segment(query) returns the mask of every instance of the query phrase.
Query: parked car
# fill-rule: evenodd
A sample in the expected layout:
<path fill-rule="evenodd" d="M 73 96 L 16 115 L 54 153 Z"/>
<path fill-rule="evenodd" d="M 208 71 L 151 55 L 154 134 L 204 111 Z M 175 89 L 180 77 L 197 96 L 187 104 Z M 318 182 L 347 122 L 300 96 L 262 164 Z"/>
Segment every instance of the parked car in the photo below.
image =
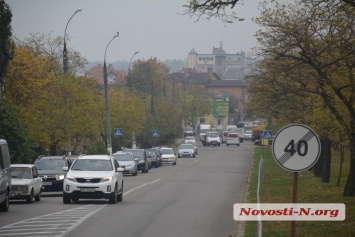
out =
<path fill-rule="evenodd" d="M 185 157 L 190 157 L 195 158 L 196 154 L 195 149 L 193 144 L 181 144 L 178 148 L 178 158 Z"/>
<path fill-rule="evenodd" d="M 12 182 L 10 195 L 10 199 L 25 199 L 27 203 L 32 203 L 34 197 L 35 201 L 41 201 L 42 185 L 42 180 L 39 176 L 35 165 L 31 164 L 12 164 L 11 167 L 11 172 Z"/>
<path fill-rule="evenodd" d="M 125 152 L 119 151 L 111 155 L 119 164 L 121 168 L 124 168 L 123 174 L 132 174 L 132 176 L 136 176 L 138 173 L 138 168 L 137 166 L 138 158 L 134 158 L 133 154 L 129 152 Z"/>
<path fill-rule="evenodd" d="M 7 212 L 9 208 L 9 203 L 11 187 L 11 167 L 10 158 L 7 141 L 3 139 L 0 139 L 0 211 Z"/>
<path fill-rule="evenodd" d="M 185 144 L 193 144 L 196 156 L 198 153 L 198 148 L 196 140 L 194 136 L 187 136 L 184 141 Z"/>
<path fill-rule="evenodd" d="M 163 147 L 159 149 L 162 154 L 162 163 L 165 164 L 171 164 L 176 165 L 177 163 L 177 157 L 175 151 L 174 152 L 173 148 Z"/>
<path fill-rule="evenodd" d="M 149 160 L 148 162 L 146 151 L 143 149 L 126 149 L 125 152 L 129 152 L 133 154 L 134 158 L 137 158 L 137 166 L 138 170 L 142 171 L 142 173 L 148 173 L 149 171 Z"/>
<path fill-rule="evenodd" d="M 246 141 L 251 140 L 252 136 L 252 130 L 246 130 L 244 133 L 244 140 Z"/>
<path fill-rule="evenodd" d="M 64 166 L 68 170 L 72 164 L 72 161 L 70 157 L 63 155 L 65 156 L 40 156 L 35 160 L 34 164 L 38 170 L 39 176 L 43 182 L 43 192 L 52 191 L 63 191 L 63 181 L 67 172 L 63 170 Z"/>
<path fill-rule="evenodd" d="M 227 136 L 227 139 L 226 146 L 233 145 L 241 146 L 240 145 L 240 138 L 238 134 L 237 133 L 229 132 Z"/>
<path fill-rule="evenodd" d="M 159 168 L 157 167 L 161 166 L 161 158 L 159 153 L 156 149 L 152 148 L 150 149 L 146 149 L 147 155 L 148 156 L 148 160 L 150 160 L 151 165 L 155 167 L 155 168 Z"/>
<path fill-rule="evenodd" d="M 106 155 L 85 155 L 77 158 L 73 165 L 69 168 L 65 166 L 64 170 L 68 171 L 67 175 L 64 181 L 63 200 L 63 204 L 69 204 L 73 201 L 77 201 L 80 199 L 109 199 L 109 204 L 114 204 L 118 201 L 123 201 L 123 180 L 122 173 L 124 169 L 120 167 L 118 162 L 110 156 Z"/>

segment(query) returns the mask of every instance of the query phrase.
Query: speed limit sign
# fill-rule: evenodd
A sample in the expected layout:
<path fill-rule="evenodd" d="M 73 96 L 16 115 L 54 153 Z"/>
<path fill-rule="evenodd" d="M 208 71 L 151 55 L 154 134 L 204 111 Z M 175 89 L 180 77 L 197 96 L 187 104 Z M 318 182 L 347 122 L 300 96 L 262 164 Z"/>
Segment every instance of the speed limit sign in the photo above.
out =
<path fill-rule="evenodd" d="M 273 155 L 277 163 L 283 168 L 289 171 L 298 172 L 306 170 L 312 167 L 317 161 L 320 155 L 321 147 L 319 138 L 315 132 L 307 126 L 298 124 L 291 124 L 281 129 L 276 135 L 273 142 Z"/>

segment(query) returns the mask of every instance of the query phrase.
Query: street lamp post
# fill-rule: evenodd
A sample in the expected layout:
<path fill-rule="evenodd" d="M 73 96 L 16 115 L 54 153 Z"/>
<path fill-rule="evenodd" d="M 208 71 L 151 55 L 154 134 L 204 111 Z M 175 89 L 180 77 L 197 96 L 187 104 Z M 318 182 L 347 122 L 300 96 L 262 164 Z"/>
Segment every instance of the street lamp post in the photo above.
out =
<path fill-rule="evenodd" d="M 68 25 L 71 20 L 77 13 L 82 11 L 82 8 L 78 8 L 69 19 L 67 23 L 65 28 L 64 39 L 63 57 L 63 66 L 64 74 L 67 74 L 69 66 L 68 65 L 68 57 L 66 45 L 66 33 Z M 69 142 L 68 155 L 71 156 L 71 143 L 70 130 L 68 125 L 67 127 L 67 133 Z M 68 97 L 66 98 L 67 108 L 69 105 L 69 98 Z"/>
<path fill-rule="evenodd" d="M 63 67 L 64 73 L 67 73 L 69 67 L 68 66 L 68 58 L 66 46 L 66 32 L 68 25 L 70 21 L 77 13 L 82 11 L 82 8 L 78 8 L 70 18 L 67 23 L 65 28 L 64 39 L 63 57 Z"/>
<path fill-rule="evenodd" d="M 117 32 L 117 33 L 109 42 L 106 47 L 104 57 L 104 66 L 103 70 L 104 82 L 105 102 L 106 120 L 106 125 L 107 147 L 107 151 L 110 153 L 108 154 L 112 154 L 111 134 L 110 121 L 109 105 L 108 94 L 107 76 L 106 59 L 106 52 L 108 47 L 112 40 L 119 36 L 119 32 Z"/>
<path fill-rule="evenodd" d="M 139 51 L 136 51 L 131 58 L 129 63 L 128 72 L 128 87 L 131 88 L 131 81 L 130 72 L 130 68 L 131 62 L 135 55 L 139 53 Z"/>

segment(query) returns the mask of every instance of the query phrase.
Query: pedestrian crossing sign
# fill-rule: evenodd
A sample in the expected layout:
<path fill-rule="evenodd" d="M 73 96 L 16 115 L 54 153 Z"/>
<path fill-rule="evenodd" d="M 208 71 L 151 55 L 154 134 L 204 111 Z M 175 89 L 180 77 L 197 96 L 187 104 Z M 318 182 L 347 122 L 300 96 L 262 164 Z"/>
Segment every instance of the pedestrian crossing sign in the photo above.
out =
<path fill-rule="evenodd" d="M 153 138 L 154 137 L 158 137 L 159 135 L 159 130 L 153 130 L 152 133 Z"/>
<path fill-rule="evenodd" d="M 122 128 L 114 128 L 114 135 L 115 137 L 119 137 L 123 136 L 123 132 Z"/>
<path fill-rule="evenodd" d="M 272 138 L 272 131 L 270 130 L 263 130 L 261 136 L 266 139 Z"/>

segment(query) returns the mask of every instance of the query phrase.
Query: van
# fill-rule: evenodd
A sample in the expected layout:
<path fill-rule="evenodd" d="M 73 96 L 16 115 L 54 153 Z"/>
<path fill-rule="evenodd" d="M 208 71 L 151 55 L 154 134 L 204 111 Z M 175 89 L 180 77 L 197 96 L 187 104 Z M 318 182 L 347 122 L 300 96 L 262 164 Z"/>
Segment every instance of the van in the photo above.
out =
<path fill-rule="evenodd" d="M 7 141 L 3 139 L 0 139 L 0 211 L 6 212 L 9 208 L 9 198 L 11 187 L 11 167 L 10 158 Z"/>

